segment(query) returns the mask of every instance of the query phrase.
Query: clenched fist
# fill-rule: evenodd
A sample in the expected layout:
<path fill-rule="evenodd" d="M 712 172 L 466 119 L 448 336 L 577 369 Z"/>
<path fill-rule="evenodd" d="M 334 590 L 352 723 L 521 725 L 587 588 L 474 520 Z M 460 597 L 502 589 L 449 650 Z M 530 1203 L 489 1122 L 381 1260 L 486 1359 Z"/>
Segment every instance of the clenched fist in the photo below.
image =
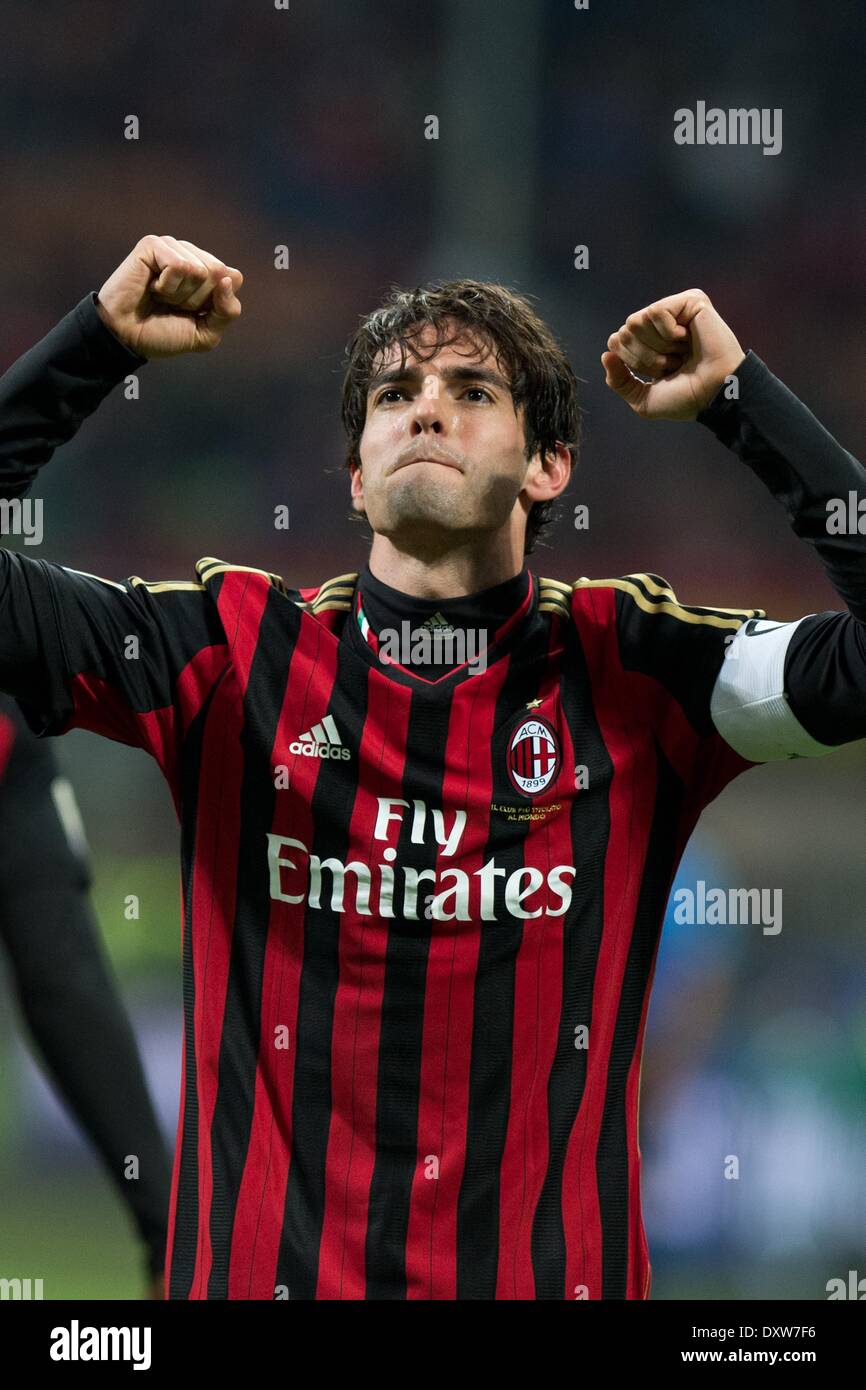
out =
<path fill-rule="evenodd" d="M 746 356 L 734 334 L 702 291 L 693 289 L 661 299 L 628 317 L 625 324 L 608 338 L 608 350 L 601 355 L 607 385 L 645 419 L 693 420 L 710 402 L 729 374 L 734 373 Z M 652 379 L 648 382 L 637 380 L 634 374 Z"/>
<path fill-rule="evenodd" d="M 244 281 L 241 272 L 191 243 L 168 236 L 149 235 L 143 238 L 99 290 L 97 308 L 104 322 L 124 344 L 145 358 L 168 357 L 190 352 L 206 352 L 217 346 L 230 323 L 242 313 L 237 293 Z"/>

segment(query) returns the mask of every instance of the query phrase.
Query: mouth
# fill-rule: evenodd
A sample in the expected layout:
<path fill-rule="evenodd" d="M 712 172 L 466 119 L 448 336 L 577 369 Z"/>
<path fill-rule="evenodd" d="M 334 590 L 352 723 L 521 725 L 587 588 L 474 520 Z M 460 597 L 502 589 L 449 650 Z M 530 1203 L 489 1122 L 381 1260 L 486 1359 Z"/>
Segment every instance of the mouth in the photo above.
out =
<path fill-rule="evenodd" d="M 393 471 L 398 471 L 413 464 L 420 463 L 432 463 L 461 471 L 456 463 L 450 460 L 433 457 L 424 456 L 408 460 L 398 465 Z"/>

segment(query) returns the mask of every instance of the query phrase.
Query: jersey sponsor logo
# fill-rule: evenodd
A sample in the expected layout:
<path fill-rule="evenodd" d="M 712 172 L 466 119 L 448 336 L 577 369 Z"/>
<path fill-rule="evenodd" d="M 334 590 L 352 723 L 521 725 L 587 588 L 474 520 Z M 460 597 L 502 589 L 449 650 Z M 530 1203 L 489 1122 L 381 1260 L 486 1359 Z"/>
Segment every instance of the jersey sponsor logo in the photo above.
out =
<path fill-rule="evenodd" d="M 536 717 L 522 719 L 510 738 L 506 761 L 509 778 L 513 787 L 526 797 L 533 797 L 544 791 L 557 776 L 561 763 L 559 741 L 552 727 L 546 720 Z"/>
<path fill-rule="evenodd" d="M 462 843 L 468 817 L 464 810 L 453 810 L 449 826 L 444 809 L 428 807 L 424 800 L 380 797 L 372 842 L 385 842 L 402 833 L 411 845 L 426 845 L 435 852 L 435 866 L 423 868 L 398 863 L 398 850 L 393 843 L 385 845 L 378 856 L 384 862 L 370 863 L 367 858 L 344 861 L 333 856 L 319 857 L 301 839 L 267 833 L 267 854 L 270 898 L 339 914 L 347 912 L 389 920 L 486 922 L 565 915 L 571 904 L 575 865 L 503 867 L 492 856 L 478 869 L 461 868 Z"/>
<path fill-rule="evenodd" d="M 329 759 L 348 760 L 351 756 L 351 752 L 343 743 L 332 715 L 328 715 L 310 730 L 303 733 L 289 746 L 289 752 L 302 756 Z"/>

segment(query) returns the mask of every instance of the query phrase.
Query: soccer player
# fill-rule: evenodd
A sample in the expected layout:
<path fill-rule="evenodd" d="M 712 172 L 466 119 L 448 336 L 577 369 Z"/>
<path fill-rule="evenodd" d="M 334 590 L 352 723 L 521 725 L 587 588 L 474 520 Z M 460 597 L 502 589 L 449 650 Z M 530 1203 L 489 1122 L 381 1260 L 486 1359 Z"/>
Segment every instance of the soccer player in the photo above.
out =
<path fill-rule="evenodd" d="M 37 739 L 27 726 L 15 701 L 5 695 L 0 696 L 0 936 L 25 1021 L 56 1089 L 100 1157 L 109 1176 L 128 1207 L 144 1248 L 146 1285 L 151 1297 L 163 1297 L 170 1179 L 170 1162 L 149 1096 L 134 1036 L 103 952 L 88 895 L 91 882 L 90 862 L 71 785 L 60 773 L 51 745 Z M 128 1176 L 130 1155 L 138 1159 L 138 1176 Z"/>
<path fill-rule="evenodd" d="M 828 531 L 826 502 L 866 487 L 866 472 L 734 334 L 700 290 L 671 295 L 628 317 L 603 356 L 607 384 L 643 417 L 700 421 L 762 479 L 819 557 L 848 610 L 770 623 L 762 610 L 682 605 L 663 578 L 647 573 L 569 582 L 535 576 L 524 560 L 569 479 L 578 421 L 575 378 L 561 349 L 525 299 L 500 286 L 466 279 L 393 294 L 352 336 L 343 397 L 353 507 L 374 532 L 367 566 L 304 586 L 252 566 L 206 557 L 187 581 L 109 580 L 6 552 L 0 573 L 0 679 L 42 734 L 83 727 L 149 750 L 170 783 L 182 828 L 185 1044 L 170 1227 L 170 1299 L 645 1299 L 651 1278 L 640 1207 L 639 1080 L 645 1021 L 660 926 L 675 867 L 702 808 L 736 775 L 764 760 L 812 756 L 866 734 L 866 559 L 861 536 Z M 117 382 L 152 358 L 213 349 L 240 312 L 241 273 L 190 242 L 151 234 L 0 381 L 0 476 L 7 498 L 22 497 L 42 466 Z M 465 642 L 450 661 L 433 638 L 444 631 Z"/>

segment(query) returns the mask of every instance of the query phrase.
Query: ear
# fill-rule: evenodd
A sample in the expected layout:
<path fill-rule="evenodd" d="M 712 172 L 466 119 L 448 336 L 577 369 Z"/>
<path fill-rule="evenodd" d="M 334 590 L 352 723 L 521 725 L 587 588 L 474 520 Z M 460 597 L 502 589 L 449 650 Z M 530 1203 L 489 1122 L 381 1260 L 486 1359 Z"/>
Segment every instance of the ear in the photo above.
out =
<path fill-rule="evenodd" d="M 523 494 L 533 503 L 551 500 L 561 494 L 569 484 L 573 466 L 572 451 L 558 440 L 554 448 L 543 457 L 538 453 L 529 461 L 526 480 L 522 489 Z"/>
<path fill-rule="evenodd" d="M 349 465 L 351 477 L 350 491 L 353 507 L 358 511 L 363 511 L 363 490 L 362 467 L 359 461 L 354 461 Z"/>

